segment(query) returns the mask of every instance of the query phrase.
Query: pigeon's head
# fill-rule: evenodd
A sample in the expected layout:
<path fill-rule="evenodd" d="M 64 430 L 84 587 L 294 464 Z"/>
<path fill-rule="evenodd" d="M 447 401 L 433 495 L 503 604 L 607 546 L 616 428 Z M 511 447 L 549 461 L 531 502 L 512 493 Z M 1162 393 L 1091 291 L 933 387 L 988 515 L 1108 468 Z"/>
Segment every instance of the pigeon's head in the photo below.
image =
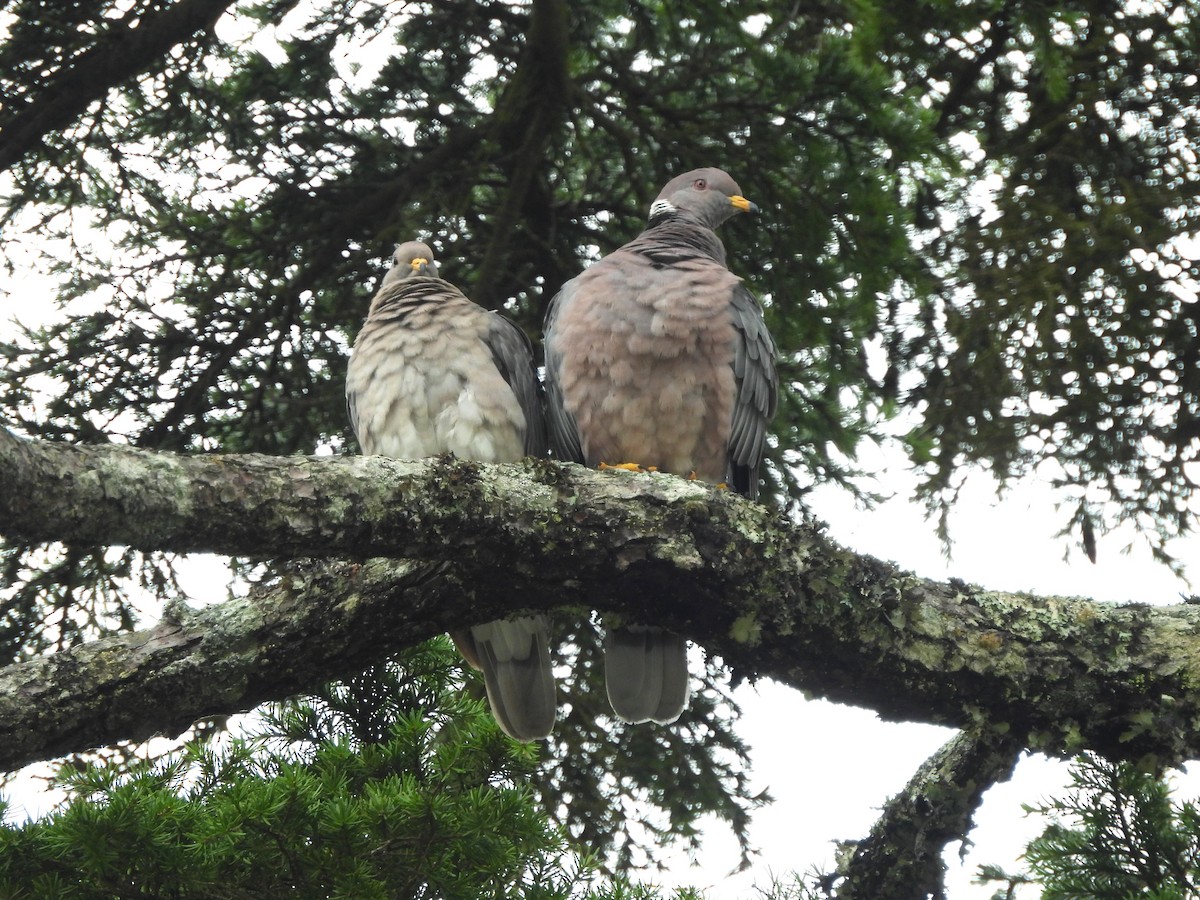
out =
<path fill-rule="evenodd" d="M 758 207 L 744 197 L 737 183 L 723 170 L 711 167 L 693 170 L 676 177 L 666 184 L 650 208 L 651 225 L 657 219 L 682 213 L 713 229 L 738 212 L 758 212 Z"/>
<path fill-rule="evenodd" d="M 438 268 L 431 249 L 425 243 L 417 241 L 408 241 L 398 246 L 392 256 L 392 268 L 384 275 L 383 286 L 414 276 L 438 277 Z"/>

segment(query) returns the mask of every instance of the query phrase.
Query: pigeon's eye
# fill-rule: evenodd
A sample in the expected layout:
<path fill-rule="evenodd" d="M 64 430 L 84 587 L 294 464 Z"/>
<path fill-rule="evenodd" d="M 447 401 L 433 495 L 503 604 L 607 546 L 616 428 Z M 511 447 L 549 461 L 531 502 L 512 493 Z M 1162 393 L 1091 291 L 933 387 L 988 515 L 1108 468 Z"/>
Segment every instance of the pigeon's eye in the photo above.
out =
<path fill-rule="evenodd" d="M 693 187 L 695 190 L 702 191 L 706 190 L 708 186 L 706 180 L 702 178 L 698 178 L 693 183 Z"/>

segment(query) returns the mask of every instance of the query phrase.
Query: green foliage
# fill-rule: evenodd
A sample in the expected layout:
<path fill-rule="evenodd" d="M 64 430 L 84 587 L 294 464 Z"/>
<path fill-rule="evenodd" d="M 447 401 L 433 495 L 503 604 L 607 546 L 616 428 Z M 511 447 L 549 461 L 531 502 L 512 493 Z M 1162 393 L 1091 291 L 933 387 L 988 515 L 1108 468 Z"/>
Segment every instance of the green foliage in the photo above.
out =
<path fill-rule="evenodd" d="M 102 898 L 138 896 L 197 898 L 268 896 L 382 898 L 651 898 L 658 893 L 622 879 L 602 879 L 594 856 L 581 852 L 551 820 L 526 782 L 538 760 L 534 748 L 509 741 L 495 725 L 483 704 L 460 693 L 450 643 L 440 640 L 350 684 L 331 686 L 322 698 L 267 708 L 254 736 L 214 745 L 197 741 L 155 763 L 135 763 L 126 773 L 111 767 L 65 768 L 62 782 L 73 798 L 46 819 L 0 828 L 0 896 L 15 898 Z"/>
<path fill-rule="evenodd" d="M 1160 775 L 1142 771 L 1130 763 L 1113 763 L 1096 756 L 1084 756 L 1072 764 L 1072 788 L 1066 796 L 1026 809 L 1050 820 L 1044 832 L 1029 843 L 1025 855 L 1029 873 L 1013 876 L 989 866 L 981 874 L 981 881 L 1041 885 L 1043 900 L 1074 900 L 1078 898 L 1185 900 L 1200 894 L 1200 810 L 1193 801 L 1173 802 L 1169 785 Z M 1003 899 L 1005 890 L 994 895 Z"/>
<path fill-rule="evenodd" d="M 736 709 L 731 708 L 726 675 L 716 663 L 707 664 L 684 715 L 670 727 L 632 726 L 613 718 L 604 690 L 599 638 L 593 626 L 584 622 L 577 630 L 555 630 L 562 643 L 559 655 L 574 675 L 558 682 L 559 719 L 552 737 L 543 745 L 517 745 L 501 740 L 505 753 L 522 753 L 527 766 L 516 776 L 538 793 L 542 805 L 570 836 L 575 845 L 588 848 L 609 872 L 656 864 L 666 848 L 677 844 L 694 851 L 699 849 L 701 819 L 708 815 L 727 822 L 742 846 L 742 866 L 750 864 L 748 832 L 751 811 L 771 798 L 764 792 L 751 796 L 747 770 L 748 748 L 735 733 Z M 454 730 L 466 695 L 471 708 L 486 700 L 481 676 L 465 667 L 446 638 L 438 638 L 403 655 L 406 665 L 378 667 L 349 682 L 331 685 L 317 704 L 283 705 L 278 713 L 265 713 L 273 733 L 286 736 L 286 744 L 271 743 L 273 751 L 284 754 L 350 739 L 360 745 L 382 740 L 393 720 L 419 712 L 425 719 L 436 718 L 442 728 Z M 450 701 L 446 695 L 461 688 L 467 692 Z"/>
<path fill-rule="evenodd" d="M 922 418 L 913 435 L 916 462 L 925 464 L 925 494 L 946 512 L 954 500 L 965 463 L 983 462 L 1002 480 L 1037 468 L 1079 511 L 1072 526 L 1133 520 L 1166 562 L 1165 541 L 1191 529 L 1192 482 L 1184 469 L 1195 456 L 1197 390 L 1197 256 L 1190 240 L 1200 222 L 1200 180 L 1193 149 L 1200 140 L 1199 23 L 1194 7 L 1170 3 L 968 6 L 922 3 L 915 18 L 884 30 L 880 48 L 900 67 L 925 81 L 938 111 L 935 132 L 962 147 L 964 178 L 929 186 L 930 224 L 921 240 L 930 269 L 938 276 L 898 345 L 897 364 L 912 374 L 910 401 Z"/>

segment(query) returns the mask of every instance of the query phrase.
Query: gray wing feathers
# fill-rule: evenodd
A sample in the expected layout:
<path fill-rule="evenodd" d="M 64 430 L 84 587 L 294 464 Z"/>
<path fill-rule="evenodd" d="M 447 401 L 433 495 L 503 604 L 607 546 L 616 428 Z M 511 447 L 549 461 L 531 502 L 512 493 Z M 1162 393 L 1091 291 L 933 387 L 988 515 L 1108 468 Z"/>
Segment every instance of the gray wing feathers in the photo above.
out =
<path fill-rule="evenodd" d="M 605 639 L 605 668 L 607 692 L 611 706 L 618 716 L 627 722 L 638 723 L 652 720 L 662 724 L 668 724 L 678 718 L 688 703 L 689 683 L 685 639 L 681 636 L 653 626 L 633 626 L 609 631 Z"/>
<path fill-rule="evenodd" d="M 490 706 L 497 722 L 506 733 L 518 740 L 531 741 L 543 739 L 551 733 L 556 714 L 556 698 L 549 649 L 549 620 L 544 614 L 495 621 L 471 628 L 471 636 L 479 664 L 484 676 Z"/>
<path fill-rule="evenodd" d="M 470 629 L 494 718 L 507 734 L 520 741 L 542 740 L 550 735 L 556 716 L 556 698 L 552 666 L 549 653 L 550 627 L 548 616 L 540 614 L 493 621 Z M 541 389 L 533 362 L 532 348 L 526 334 L 514 324 L 493 311 L 484 339 L 498 370 L 517 398 L 526 422 L 524 453 L 530 456 L 544 456 L 548 450 Z"/>
<path fill-rule="evenodd" d="M 541 387 L 534 367 L 532 346 L 526 334 L 514 324 L 493 311 L 489 316 L 489 326 L 484 340 L 500 373 L 515 395 L 523 413 L 526 423 L 524 450 L 527 456 L 545 456 L 548 450 Z"/>
<path fill-rule="evenodd" d="M 547 312 L 544 329 L 546 415 L 551 449 L 557 459 L 582 463 L 584 459 L 580 438 L 574 417 L 565 408 L 560 381 L 561 356 L 554 341 L 554 328 L 559 311 L 572 301 L 574 292 L 572 283 L 568 282 L 552 300 Z"/>
<path fill-rule="evenodd" d="M 357 405 L 357 395 L 354 391 L 346 390 L 346 397 L 347 411 L 352 430 L 356 437 L 359 435 L 359 421 Z"/>
<path fill-rule="evenodd" d="M 778 378 L 775 367 L 776 348 L 764 321 L 757 301 L 745 287 L 739 284 L 731 300 L 732 313 L 738 338 L 735 350 L 734 370 L 737 393 L 734 406 L 729 445 L 730 479 L 734 489 L 755 500 L 758 493 L 758 470 L 765 446 L 767 427 L 776 410 L 778 393 Z"/>

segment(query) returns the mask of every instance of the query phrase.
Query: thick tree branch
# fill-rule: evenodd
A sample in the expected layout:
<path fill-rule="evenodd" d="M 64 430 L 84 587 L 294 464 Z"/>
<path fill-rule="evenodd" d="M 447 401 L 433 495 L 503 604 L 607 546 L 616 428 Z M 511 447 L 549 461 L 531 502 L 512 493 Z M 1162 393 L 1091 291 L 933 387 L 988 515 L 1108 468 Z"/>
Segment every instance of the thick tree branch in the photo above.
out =
<path fill-rule="evenodd" d="M 218 552 L 261 557 L 386 557 L 455 564 L 436 578 L 438 588 L 413 589 L 406 580 L 410 567 L 374 563 L 356 571 L 341 565 L 281 581 L 229 606 L 206 610 L 191 632 L 153 630 L 93 644 L 0 672 L 1 719 L 0 747 L 21 745 L 2 764 L 180 726 L 201 715 L 247 707 L 268 697 L 293 693 L 360 664 L 351 642 L 364 640 L 378 657 L 454 624 L 485 620 L 518 608 L 596 610 L 669 625 L 749 675 L 766 675 L 811 693 L 874 709 L 887 718 L 965 727 L 982 722 L 1029 747 L 1067 755 L 1089 748 L 1118 759 L 1155 755 L 1162 764 L 1200 756 L 1200 608 L 1104 605 L 1074 598 L 1035 598 L 925 580 L 832 544 L 815 525 L 793 523 L 737 496 L 673 477 L 602 473 L 546 462 L 486 467 L 449 459 L 419 462 L 356 458 L 326 459 L 171 455 L 110 446 L 74 447 L 23 441 L 0 431 L 0 534 L 25 540 L 126 544 L 145 549 Z M 47 720 L 76 696 L 111 697 L 101 685 L 116 672 L 123 686 L 120 702 L 57 726 Z M 227 684 L 212 676 L 215 670 L 231 672 Z"/>
<path fill-rule="evenodd" d="M 923 764 L 901 793 L 889 800 L 867 839 L 858 842 L 840 865 L 840 881 L 834 894 L 841 900 L 873 900 L 884 897 L 894 900 L 924 900 L 929 897 L 944 898 L 945 866 L 942 859 L 944 847 L 953 840 L 965 840 L 972 825 L 972 818 L 987 788 L 1010 777 L 1023 747 L 1018 737 L 1010 733 L 986 729 L 961 731 Z"/>
<path fill-rule="evenodd" d="M 365 565 L 289 566 L 274 581 L 254 586 L 248 596 L 194 612 L 181 604 L 169 608 L 162 623 L 147 630 L 94 641 L 66 652 L 0 668 L 0 770 L 9 770 L 32 761 L 128 739 L 143 740 L 157 734 L 177 735 L 203 715 L 248 709 L 265 700 L 287 697 L 336 678 L 357 674 L 391 650 L 416 643 L 444 630 L 449 621 L 442 611 L 457 609 L 444 594 L 455 582 L 436 577 L 440 565 L 377 560 Z"/>
<path fill-rule="evenodd" d="M 519 223 L 534 225 L 525 211 L 535 205 L 529 201 L 539 173 L 548 170 L 547 152 L 553 137 L 564 126 L 570 82 L 568 59 L 570 46 L 568 20 L 568 3 L 564 0 L 532 0 L 526 44 L 514 75 L 507 83 L 491 121 L 491 128 L 502 149 L 505 174 L 505 196 L 473 279 L 471 297 L 486 308 L 498 308 L 513 290 L 520 290 L 520 286 L 509 284 L 513 279 L 511 246 L 521 232 Z"/>

